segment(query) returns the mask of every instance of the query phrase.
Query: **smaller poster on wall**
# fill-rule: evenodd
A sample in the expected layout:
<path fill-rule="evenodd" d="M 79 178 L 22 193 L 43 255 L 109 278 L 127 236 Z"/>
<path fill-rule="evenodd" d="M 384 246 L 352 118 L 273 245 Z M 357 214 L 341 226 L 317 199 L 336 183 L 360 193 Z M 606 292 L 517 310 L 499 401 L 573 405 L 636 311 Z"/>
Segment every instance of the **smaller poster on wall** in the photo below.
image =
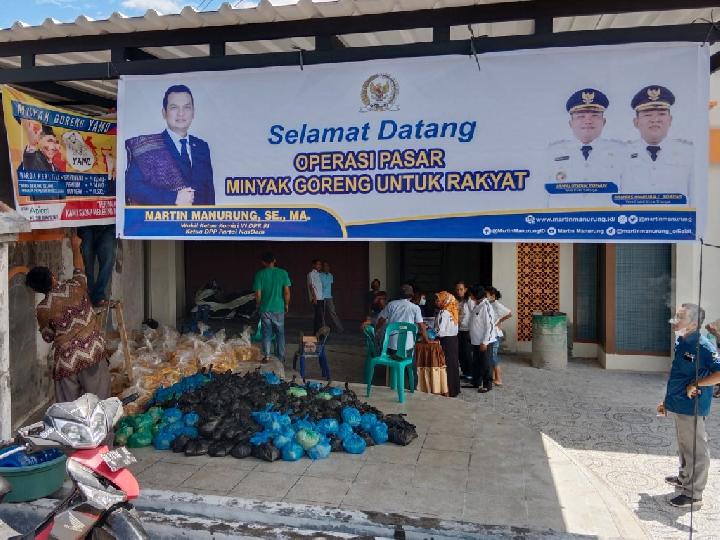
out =
<path fill-rule="evenodd" d="M 2 88 L 3 113 L 8 142 L 11 175 L 17 211 L 30 221 L 33 229 L 109 224 L 115 222 L 116 164 L 116 123 L 114 119 L 103 119 L 82 115 L 72 111 L 49 105 L 5 84 Z"/>

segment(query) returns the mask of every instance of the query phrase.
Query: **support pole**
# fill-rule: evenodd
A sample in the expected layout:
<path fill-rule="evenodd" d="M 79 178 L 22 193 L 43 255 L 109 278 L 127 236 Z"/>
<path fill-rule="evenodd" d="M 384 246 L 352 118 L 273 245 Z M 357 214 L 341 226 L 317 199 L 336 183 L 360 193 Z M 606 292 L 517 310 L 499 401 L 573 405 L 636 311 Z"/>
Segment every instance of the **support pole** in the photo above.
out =
<path fill-rule="evenodd" d="M 8 245 L 5 241 L 0 246 L 0 440 L 7 440 L 11 438 L 12 433 L 10 367 L 9 324 L 9 301 L 8 278 Z"/>

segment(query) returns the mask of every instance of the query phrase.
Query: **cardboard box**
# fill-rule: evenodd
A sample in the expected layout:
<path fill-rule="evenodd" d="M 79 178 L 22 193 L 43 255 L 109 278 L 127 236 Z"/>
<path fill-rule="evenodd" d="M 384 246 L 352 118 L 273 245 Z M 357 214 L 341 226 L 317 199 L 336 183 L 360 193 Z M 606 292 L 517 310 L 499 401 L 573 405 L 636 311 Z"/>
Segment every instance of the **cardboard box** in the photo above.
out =
<path fill-rule="evenodd" d="M 302 349 L 304 353 L 313 353 L 317 352 L 318 348 L 318 340 L 316 336 L 312 335 L 310 336 L 302 336 Z"/>

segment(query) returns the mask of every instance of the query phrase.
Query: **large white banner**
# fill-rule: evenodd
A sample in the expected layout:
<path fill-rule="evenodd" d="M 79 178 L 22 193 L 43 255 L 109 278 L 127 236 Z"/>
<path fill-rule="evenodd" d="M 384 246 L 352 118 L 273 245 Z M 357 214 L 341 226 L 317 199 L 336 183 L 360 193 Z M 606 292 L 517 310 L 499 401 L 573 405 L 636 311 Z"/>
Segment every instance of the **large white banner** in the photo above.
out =
<path fill-rule="evenodd" d="M 462 56 L 370 61 L 353 63 L 152 76 L 122 77 L 119 90 L 119 169 L 118 200 L 122 234 L 127 238 L 224 239 L 421 239 L 434 240 L 671 241 L 694 240 L 702 231 L 707 184 L 709 55 L 707 47 L 690 44 L 641 45 L 530 50 L 481 55 L 478 59 Z"/>

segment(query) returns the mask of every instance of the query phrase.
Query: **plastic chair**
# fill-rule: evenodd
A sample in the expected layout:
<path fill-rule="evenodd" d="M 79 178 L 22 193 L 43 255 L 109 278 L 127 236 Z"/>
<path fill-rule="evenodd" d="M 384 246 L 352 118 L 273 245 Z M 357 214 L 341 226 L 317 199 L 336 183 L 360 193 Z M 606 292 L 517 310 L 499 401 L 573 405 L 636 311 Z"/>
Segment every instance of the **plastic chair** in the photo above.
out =
<path fill-rule="evenodd" d="M 370 360 L 379 355 L 376 349 L 375 336 L 375 329 L 373 325 L 367 325 L 364 329 L 363 333 L 365 337 L 366 343 L 366 354 L 365 373 L 365 377 L 364 379 L 367 383 L 369 375 L 368 371 L 370 364 Z"/>
<path fill-rule="evenodd" d="M 390 387 L 398 390 L 399 403 L 404 403 L 405 399 L 404 387 L 405 383 L 405 368 L 410 367 L 408 374 L 410 391 L 414 393 L 415 380 L 412 365 L 414 349 L 411 349 L 409 357 L 406 348 L 408 335 L 412 334 L 415 343 L 419 328 L 413 323 L 394 322 L 387 325 L 380 355 L 369 359 L 366 371 L 367 397 L 370 397 L 374 372 L 377 365 L 386 365 L 390 372 Z M 397 334 L 397 352 L 393 357 L 387 353 L 390 335 Z"/>
<path fill-rule="evenodd" d="M 293 365 L 293 369 L 297 369 L 297 365 L 299 361 L 299 372 L 302 379 L 305 378 L 305 359 L 317 358 L 321 369 L 321 373 L 322 377 L 328 380 L 330 379 L 330 372 L 325 350 L 328 337 L 330 333 L 330 328 L 326 326 L 322 326 L 316 335 L 318 342 L 317 350 L 314 352 L 306 352 L 302 345 L 302 333 L 300 336 L 300 347 L 294 358 Z"/>

